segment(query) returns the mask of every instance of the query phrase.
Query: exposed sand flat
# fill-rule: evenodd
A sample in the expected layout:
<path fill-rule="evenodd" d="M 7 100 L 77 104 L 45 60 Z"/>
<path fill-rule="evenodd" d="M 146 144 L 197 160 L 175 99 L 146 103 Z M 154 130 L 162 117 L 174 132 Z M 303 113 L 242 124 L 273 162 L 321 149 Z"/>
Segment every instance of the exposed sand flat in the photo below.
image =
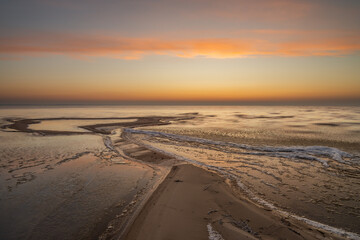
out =
<path fill-rule="evenodd" d="M 76 132 L 87 132 L 88 130 L 80 127 L 83 126 L 93 125 L 100 124 L 117 124 L 134 122 L 138 119 L 135 118 L 133 119 L 119 119 L 105 120 L 107 119 L 101 120 L 54 120 L 42 121 L 39 123 L 30 125 L 29 128 L 33 130 L 42 130 L 55 131 Z"/>
<path fill-rule="evenodd" d="M 175 121 L 188 120 L 193 118 L 193 116 L 184 116 L 177 117 L 127 117 L 121 118 L 117 117 L 103 118 L 57 118 L 48 118 L 26 119 L 4 119 L 11 124 L 2 125 L 0 129 L 11 129 L 22 132 L 35 133 L 43 135 L 67 135 L 90 134 L 95 134 L 93 133 L 102 134 L 111 134 L 112 130 L 122 127 L 139 127 L 159 125 L 165 125 L 170 124 L 170 121 Z M 46 121 L 49 125 L 49 122 L 53 121 L 58 123 L 56 128 L 51 130 L 41 129 L 35 129 L 29 128 L 30 125 L 37 124 L 42 124 Z M 95 124 L 78 126 L 80 122 L 84 122 L 84 124 L 91 122 L 91 121 L 95 121 L 99 122 Z M 67 126 L 67 127 L 60 124 L 59 122 L 65 122 L 69 121 L 71 127 Z M 81 128 L 88 131 L 85 132 L 77 130 L 77 128 Z M 100 122 L 104 122 L 106 123 L 98 123 Z"/>
<path fill-rule="evenodd" d="M 1 232 L 9 235 L 8 226 L 17 226 L 13 232 L 17 234 L 21 228 L 31 231 L 29 239 L 44 239 L 58 236 L 73 239 L 227 239 L 342 239 L 321 229 L 317 229 L 297 220 L 293 217 L 285 218 L 286 212 L 280 214 L 276 211 L 262 207 L 253 202 L 228 180 L 216 174 L 192 165 L 176 165 L 187 162 L 196 162 L 210 167 L 225 167 L 224 171 L 240 177 L 255 195 L 281 206 L 277 200 L 282 196 L 286 198 L 283 210 L 333 226 L 338 225 L 326 222 L 331 213 L 322 214 L 320 219 L 308 217 L 303 206 L 311 202 L 312 206 L 311 213 L 321 208 L 322 203 L 311 197 L 299 198 L 301 187 L 316 192 L 313 196 L 317 197 L 319 191 L 327 191 L 341 200 L 341 194 L 346 197 L 343 202 L 324 197 L 332 208 L 343 206 L 335 204 L 357 200 L 357 191 L 343 191 L 347 187 L 356 187 L 357 168 L 352 165 L 342 165 L 342 158 L 338 161 L 330 156 L 327 165 L 320 161 L 320 168 L 315 164 L 309 164 L 311 160 L 298 161 L 293 165 L 284 159 L 284 154 L 270 160 L 257 154 L 260 148 L 256 145 L 247 145 L 245 156 L 239 155 L 240 151 L 230 142 L 213 142 L 218 140 L 194 134 L 193 139 L 182 131 L 173 133 L 165 128 L 158 133 L 142 129 L 133 129 L 138 127 L 166 125 L 192 118 L 190 114 L 177 117 L 73 118 L 57 118 L 11 119 L 1 127 L 8 134 L 22 134 L 27 143 L 20 149 L 18 142 L 5 154 L 6 178 L 8 189 L 4 189 L 9 196 L 7 205 L 2 209 L 15 209 L 19 219 L 2 226 Z M 32 199 L 32 205 L 44 198 L 39 192 L 39 182 L 46 184 L 49 189 L 48 199 L 57 197 L 63 193 L 74 192 L 62 205 L 58 203 L 55 211 L 37 211 L 46 215 L 39 223 L 28 219 L 34 214 L 26 211 L 37 208 L 24 206 L 25 211 L 7 207 L 14 201 L 10 198 L 18 194 L 22 199 Z M 324 185 L 319 184 L 319 174 L 327 175 L 330 170 L 343 174 L 346 181 L 331 185 L 333 176 L 325 181 Z M 62 127 L 58 129 L 32 129 L 31 126 L 46 122 L 59 123 Z M 44 147 L 58 144 L 64 151 L 49 150 Z M 308 178 L 313 180 L 312 173 L 316 174 L 316 185 L 304 181 Z M 347 223 L 357 232 L 357 219 Z M 48 182 L 58 176 L 62 177 L 56 185 Z M 343 216 L 357 215 L 355 211 L 346 211 Z M 70 124 L 74 129 L 64 129 L 60 122 L 66 127 Z M 345 218 L 334 218 L 338 222 L 343 223 Z M 87 132 L 77 131 L 77 127 L 85 128 Z M 53 206 L 56 201 L 43 200 Z M 98 142 L 93 148 L 90 139 Z M 82 161 L 91 155 L 92 161 Z M 357 235 L 350 235 L 351 239 L 359 239 Z M 76 137 L 81 139 L 65 144 Z M 37 150 L 39 138 L 42 147 Z M 268 197 L 272 194 L 276 196 L 275 200 Z M 340 191 L 332 186 L 342 186 Z M 36 196 L 30 198 L 24 192 Z M 14 239 L 18 239 L 20 235 L 14 235 Z M 286 182 L 287 178 L 296 181 Z M 270 158 L 275 152 L 270 151 Z M 26 135 L 18 132 L 32 133 Z M 14 185 L 10 186 L 8 178 Z M 74 150 L 73 145 L 79 146 Z M 73 121 L 78 123 L 71 125 Z"/>
<path fill-rule="evenodd" d="M 306 225 L 291 219 L 286 219 L 278 216 L 270 210 L 264 209 L 257 206 L 243 198 L 239 192 L 235 192 L 220 176 L 197 167 L 190 165 L 181 165 L 174 167 L 164 181 L 153 194 L 123 238 L 124 239 L 135 239 L 139 240 L 152 239 L 220 239 L 216 232 L 221 235 L 223 239 L 292 239 L 327 239 L 325 238 L 340 239 L 322 231 L 313 229 Z M 213 238 L 209 238 L 209 233 L 214 234 Z"/>

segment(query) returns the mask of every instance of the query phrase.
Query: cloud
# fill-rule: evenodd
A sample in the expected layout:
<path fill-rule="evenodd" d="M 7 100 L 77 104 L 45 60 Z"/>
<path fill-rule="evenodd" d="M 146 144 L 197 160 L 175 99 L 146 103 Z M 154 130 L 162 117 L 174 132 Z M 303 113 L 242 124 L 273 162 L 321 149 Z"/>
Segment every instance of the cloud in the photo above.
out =
<path fill-rule="evenodd" d="M 98 34 L 99 35 L 79 35 L 75 34 L 47 33 L 7 37 L 0 37 L 0 56 L 5 59 L 22 56 L 47 55 L 53 54 L 70 56 L 78 58 L 95 57 L 106 57 L 130 60 L 139 59 L 147 55 L 164 55 L 188 58 L 202 57 L 209 58 L 234 58 L 268 56 L 331 56 L 352 54 L 360 50 L 359 34 L 351 33 L 341 34 L 334 32 L 327 33 L 321 32 L 320 33 L 299 31 L 299 32 L 280 30 L 255 30 L 248 33 L 248 37 L 189 39 L 129 38 Z"/>
<path fill-rule="evenodd" d="M 245 19 L 255 21 L 280 21 L 300 18 L 305 16 L 311 13 L 311 12 L 316 6 L 315 4 L 309 1 L 299 0 L 254 0 L 250 1 L 246 0 L 227 0 L 226 2 L 222 1 L 213 0 L 209 1 L 202 0 L 198 0 L 205 6 L 202 11 L 198 11 L 198 14 L 211 16 L 216 17 L 234 19 Z"/>

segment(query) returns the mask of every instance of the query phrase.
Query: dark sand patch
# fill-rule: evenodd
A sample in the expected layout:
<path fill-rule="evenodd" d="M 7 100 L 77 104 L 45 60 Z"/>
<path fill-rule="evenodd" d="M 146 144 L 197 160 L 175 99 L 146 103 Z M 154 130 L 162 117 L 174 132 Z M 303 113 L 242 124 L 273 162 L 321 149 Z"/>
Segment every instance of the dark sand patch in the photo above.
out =
<path fill-rule="evenodd" d="M 1 129 L 11 129 L 23 132 L 33 133 L 41 135 L 66 135 L 89 134 L 99 133 L 102 134 L 111 134 L 112 129 L 119 127 L 125 127 L 129 128 L 151 126 L 167 125 L 170 124 L 170 121 L 179 121 L 193 119 L 195 114 L 190 114 L 189 116 L 175 117 L 141 117 L 107 118 L 50 118 L 28 119 L 5 119 L 6 121 L 11 122 L 11 124 L 3 125 Z M 77 126 L 87 130 L 90 132 L 68 131 L 42 130 L 37 130 L 29 128 L 31 124 L 35 124 L 40 123 L 43 121 L 70 120 L 125 120 L 127 119 L 132 121 L 126 122 L 110 123 L 98 124 L 82 126 Z M 136 119 L 136 122 L 131 120 Z"/>
<path fill-rule="evenodd" d="M 239 114 L 234 115 L 239 118 L 246 119 L 281 119 L 294 118 L 294 116 L 290 115 L 283 115 L 277 116 L 279 115 L 274 116 L 258 115 L 253 115 Z"/>
<path fill-rule="evenodd" d="M 323 126 L 337 127 L 341 125 L 337 123 L 314 123 L 314 125 Z"/>

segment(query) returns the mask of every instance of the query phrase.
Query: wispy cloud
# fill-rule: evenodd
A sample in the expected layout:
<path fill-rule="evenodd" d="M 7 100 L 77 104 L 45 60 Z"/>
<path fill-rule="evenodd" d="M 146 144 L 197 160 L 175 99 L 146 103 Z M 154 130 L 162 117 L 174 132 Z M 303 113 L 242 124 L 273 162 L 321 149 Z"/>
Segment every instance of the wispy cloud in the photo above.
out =
<path fill-rule="evenodd" d="M 132 38 L 99 35 L 90 35 L 86 36 L 82 35 L 53 33 L 7 37 L 0 37 L 0 55 L 7 58 L 31 55 L 47 55 L 52 54 L 65 55 L 73 57 L 104 57 L 124 59 L 139 59 L 147 55 L 164 55 L 189 58 L 201 57 L 210 58 L 235 58 L 269 56 L 331 56 L 352 54 L 360 50 L 359 34 L 328 34 L 312 32 L 292 31 L 288 32 L 284 30 L 254 30 L 247 35 L 250 37 L 228 38 L 181 39 Z"/>
<path fill-rule="evenodd" d="M 232 19 L 263 21 L 272 21 L 274 22 L 286 20 L 288 21 L 306 16 L 311 13 L 312 10 L 316 9 L 317 5 L 310 1 L 298 0 L 254 0 L 250 1 L 246 0 L 229 0 L 225 2 L 224 1 L 210 0 L 212 1 L 197 0 L 203 4 L 203 9 L 198 11 L 197 14 L 216 17 Z"/>

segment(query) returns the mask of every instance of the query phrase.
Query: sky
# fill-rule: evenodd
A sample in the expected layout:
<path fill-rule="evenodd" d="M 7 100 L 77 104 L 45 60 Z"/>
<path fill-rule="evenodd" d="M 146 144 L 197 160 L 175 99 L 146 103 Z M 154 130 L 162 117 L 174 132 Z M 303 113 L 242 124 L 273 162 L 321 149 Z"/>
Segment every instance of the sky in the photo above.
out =
<path fill-rule="evenodd" d="M 63 1 L 45 0 L 0 0 L 0 103 L 103 102 L 277 102 L 306 101 L 360 101 L 360 1 L 356 0 L 187 0 L 141 0 L 137 1 L 93 0 Z"/>

